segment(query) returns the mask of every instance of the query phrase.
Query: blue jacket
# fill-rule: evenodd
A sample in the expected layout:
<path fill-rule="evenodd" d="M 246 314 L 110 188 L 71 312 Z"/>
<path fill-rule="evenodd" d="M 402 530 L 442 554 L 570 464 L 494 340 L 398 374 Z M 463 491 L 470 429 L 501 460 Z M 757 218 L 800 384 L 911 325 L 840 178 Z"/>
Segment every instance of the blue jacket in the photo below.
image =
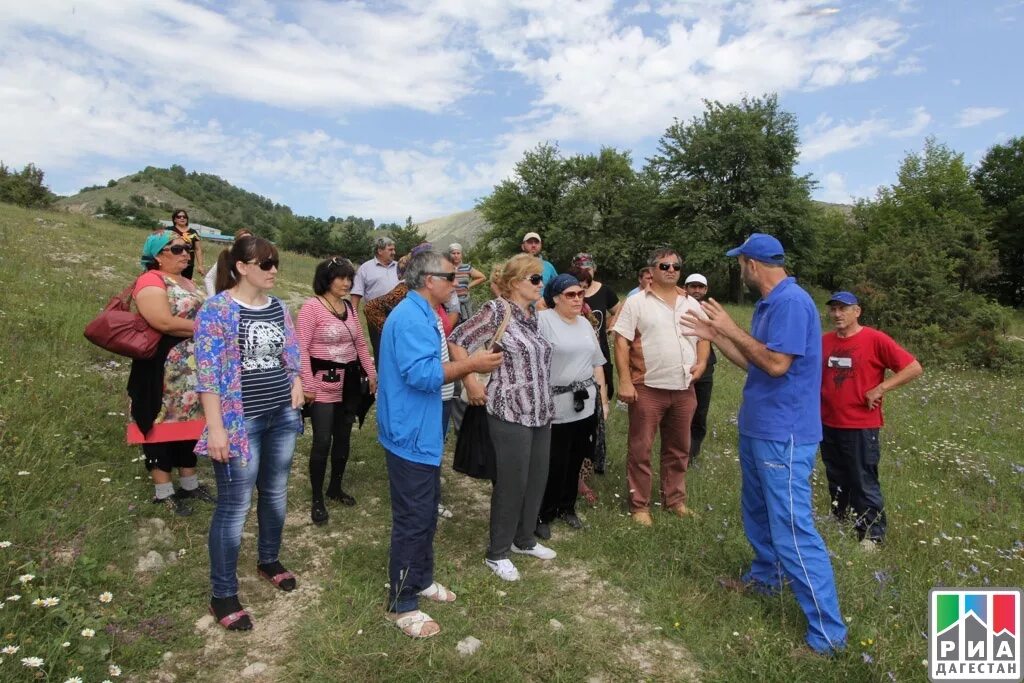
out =
<path fill-rule="evenodd" d="M 377 420 L 379 441 L 389 452 L 412 462 L 440 466 L 442 454 L 442 409 L 441 388 L 444 381 L 444 372 L 441 357 L 442 335 L 437 326 L 438 317 L 425 298 L 413 290 L 389 315 L 382 330 L 378 362 Z"/>

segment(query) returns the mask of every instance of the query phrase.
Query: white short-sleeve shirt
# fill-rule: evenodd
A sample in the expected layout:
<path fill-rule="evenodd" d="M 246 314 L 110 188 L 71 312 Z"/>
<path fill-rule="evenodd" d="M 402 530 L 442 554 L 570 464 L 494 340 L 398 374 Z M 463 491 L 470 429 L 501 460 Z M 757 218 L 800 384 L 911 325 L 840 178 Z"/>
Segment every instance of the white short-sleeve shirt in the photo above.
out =
<path fill-rule="evenodd" d="M 706 318 L 697 300 L 681 292 L 677 294 L 674 308 L 652 290 L 648 290 L 629 297 L 625 300 L 613 330 L 630 342 L 629 361 L 631 382 L 653 388 L 671 390 L 686 390 L 691 382 L 690 368 L 697 360 L 696 350 L 699 339 L 691 329 L 680 324 L 680 317 L 685 313 L 693 313 L 699 317 Z"/>

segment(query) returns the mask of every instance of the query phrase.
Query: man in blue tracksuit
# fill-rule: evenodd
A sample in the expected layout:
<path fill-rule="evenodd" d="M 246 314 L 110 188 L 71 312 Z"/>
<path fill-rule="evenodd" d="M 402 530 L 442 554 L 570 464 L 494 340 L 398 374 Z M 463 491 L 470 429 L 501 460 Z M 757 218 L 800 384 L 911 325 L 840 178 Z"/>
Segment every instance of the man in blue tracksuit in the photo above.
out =
<path fill-rule="evenodd" d="M 821 350 L 820 316 L 811 298 L 784 269 L 784 250 L 777 238 L 757 232 L 726 255 L 738 258 L 743 282 L 763 295 L 756 305 L 749 335 L 740 328 L 713 298 L 703 304 L 708 321 L 685 315 L 683 322 L 696 328 L 698 336 L 712 340 L 728 359 L 747 371 L 739 420 L 742 490 L 741 503 L 744 528 L 755 555 L 751 568 L 742 578 L 743 588 L 773 595 L 782 590 L 783 580 L 788 581 L 808 621 L 807 644 L 816 651 L 829 654 L 845 647 L 847 630 L 839 609 L 833 571 L 824 542 L 814 526 L 809 481 L 822 435 L 820 417 Z"/>
<path fill-rule="evenodd" d="M 442 386 L 472 372 L 488 372 L 501 365 L 502 353 L 479 352 L 464 360 L 449 362 L 443 326 L 434 309 L 448 300 L 454 288 L 454 267 L 440 252 L 424 251 L 410 258 L 404 277 L 410 291 L 405 299 L 391 312 L 382 330 L 378 368 L 377 419 L 379 441 L 385 449 L 393 517 L 389 565 L 389 617 L 407 635 L 418 639 L 433 636 L 441 630 L 437 623 L 417 607 L 421 597 L 438 602 L 453 602 L 457 596 L 433 579 L 433 542 L 440 499 L 440 467 L 442 456 Z"/>

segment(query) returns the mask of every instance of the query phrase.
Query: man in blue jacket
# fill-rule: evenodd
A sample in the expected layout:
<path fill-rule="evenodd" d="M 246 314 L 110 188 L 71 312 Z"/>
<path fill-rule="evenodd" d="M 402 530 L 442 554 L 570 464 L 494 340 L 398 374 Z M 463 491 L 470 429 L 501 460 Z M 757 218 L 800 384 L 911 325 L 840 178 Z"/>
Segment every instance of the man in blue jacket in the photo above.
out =
<path fill-rule="evenodd" d="M 471 372 L 488 372 L 501 365 L 502 354 L 483 351 L 461 361 L 450 362 L 442 324 L 434 309 L 448 300 L 454 290 L 454 266 L 439 252 L 426 251 L 411 257 L 404 277 L 410 293 L 389 315 L 382 331 L 378 372 L 377 416 L 379 441 L 385 448 L 393 517 L 389 567 L 389 616 L 405 634 L 415 638 L 431 637 L 441 631 L 437 623 L 417 608 L 420 596 L 438 602 L 453 602 L 457 596 L 433 579 L 433 542 L 440 499 L 440 468 L 443 444 L 441 387 Z"/>
<path fill-rule="evenodd" d="M 844 648 L 848 631 L 839 609 L 833 571 L 826 547 L 814 524 L 809 481 L 822 433 L 820 415 L 821 335 L 819 314 L 810 296 L 786 273 L 784 249 L 776 237 L 756 232 L 727 256 L 738 257 L 742 282 L 759 291 L 762 297 L 756 304 L 749 334 L 740 328 L 718 302 L 710 298 L 701 305 L 708 318 L 707 322 L 687 313 L 681 322 L 695 328 L 698 336 L 711 340 L 728 359 L 747 372 L 738 422 L 742 481 L 741 504 L 744 529 L 755 554 L 751 568 L 740 581 L 724 580 L 723 586 L 774 595 L 782 591 L 784 579 L 791 587 L 808 621 L 806 641 L 813 650 L 827 655 Z"/>

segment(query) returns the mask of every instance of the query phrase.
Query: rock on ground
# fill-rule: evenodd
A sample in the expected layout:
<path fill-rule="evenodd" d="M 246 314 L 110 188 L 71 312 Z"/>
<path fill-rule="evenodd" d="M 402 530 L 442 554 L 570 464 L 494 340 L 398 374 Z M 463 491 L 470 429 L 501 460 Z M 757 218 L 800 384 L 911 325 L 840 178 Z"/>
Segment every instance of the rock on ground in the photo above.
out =
<path fill-rule="evenodd" d="M 473 636 L 468 636 L 462 640 L 457 644 L 456 648 L 460 655 L 467 656 L 474 654 L 482 645 L 482 642 Z"/>
<path fill-rule="evenodd" d="M 241 673 L 242 677 L 254 677 L 259 676 L 267 670 L 267 664 L 260 662 L 255 662 L 250 664 L 243 669 Z"/>
<path fill-rule="evenodd" d="M 165 562 L 163 557 L 156 550 L 151 550 L 146 555 L 139 558 L 137 564 L 136 571 L 141 572 L 146 572 L 157 571 L 163 568 Z"/>

